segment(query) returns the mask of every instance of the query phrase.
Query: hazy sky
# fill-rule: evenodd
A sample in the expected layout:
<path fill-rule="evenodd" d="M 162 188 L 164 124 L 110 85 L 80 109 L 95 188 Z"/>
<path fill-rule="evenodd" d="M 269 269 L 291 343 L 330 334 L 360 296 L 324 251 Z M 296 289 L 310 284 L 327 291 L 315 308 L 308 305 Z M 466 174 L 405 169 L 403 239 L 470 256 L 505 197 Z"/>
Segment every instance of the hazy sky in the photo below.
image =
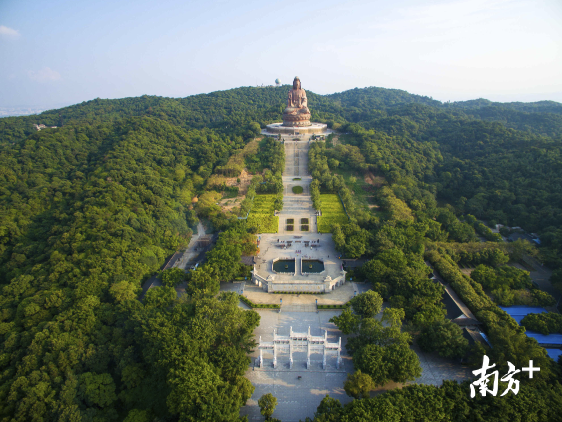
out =
<path fill-rule="evenodd" d="M 294 1 L 136 0 L 132 1 L 102 0 L 0 0 L 0 106 L 40 105 L 53 106 L 76 103 L 95 98 L 118 98 L 145 94 L 178 97 L 244 86 L 273 83 L 276 77 L 289 84 L 297 74 L 305 89 L 324 94 L 368 86 L 396 88 L 446 101 L 486 98 L 497 101 L 562 100 L 562 0 L 446 0 L 442 1 L 388 0 L 345 1 L 324 0 Z"/>

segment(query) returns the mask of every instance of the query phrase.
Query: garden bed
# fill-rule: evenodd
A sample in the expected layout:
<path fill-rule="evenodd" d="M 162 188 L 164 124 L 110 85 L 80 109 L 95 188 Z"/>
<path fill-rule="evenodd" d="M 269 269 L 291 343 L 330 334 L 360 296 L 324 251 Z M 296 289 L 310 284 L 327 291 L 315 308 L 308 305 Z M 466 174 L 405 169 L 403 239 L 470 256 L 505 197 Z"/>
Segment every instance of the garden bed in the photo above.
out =
<path fill-rule="evenodd" d="M 322 215 L 317 217 L 318 232 L 323 233 L 329 233 L 333 224 L 345 224 L 349 222 L 349 220 L 346 214 L 340 199 L 339 199 L 338 195 L 332 194 L 321 194 L 320 197 L 321 206 L 320 207 Z"/>
<path fill-rule="evenodd" d="M 240 300 L 250 307 L 253 308 L 260 308 L 279 309 L 281 305 L 273 304 L 257 304 L 253 303 L 250 299 L 246 298 L 245 296 L 239 295 Z"/>
<path fill-rule="evenodd" d="M 344 309 L 350 306 L 349 304 L 345 304 L 341 305 L 317 305 L 317 309 Z"/>

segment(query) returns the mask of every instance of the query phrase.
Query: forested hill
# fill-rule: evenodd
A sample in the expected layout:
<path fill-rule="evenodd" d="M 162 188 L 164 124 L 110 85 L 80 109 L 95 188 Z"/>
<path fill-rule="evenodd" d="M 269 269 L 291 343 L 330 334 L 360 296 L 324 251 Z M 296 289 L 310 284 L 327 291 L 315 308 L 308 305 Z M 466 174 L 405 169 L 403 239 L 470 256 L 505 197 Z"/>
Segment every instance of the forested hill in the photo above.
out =
<path fill-rule="evenodd" d="M 223 211 L 215 204 L 222 194 L 209 191 L 208 180 L 238 156 L 233 168 L 246 165 L 242 152 L 251 146 L 253 167 L 261 171 L 267 161 L 276 174 L 283 166 L 277 142 L 251 142 L 265 124 L 280 120 L 288 88 L 243 88 L 177 99 L 148 96 L 115 100 L 94 100 L 35 116 L 0 118 L 0 421 L 64 421 L 239 420 L 239 408 L 251 395 L 254 387 L 242 376 L 250 363 L 246 353 L 255 345 L 252 332 L 259 322 L 258 313 L 240 310 L 235 293 L 217 296 L 219 280 L 231 281 L 243 250 L 250 254 L 256 251 L 250 229 L 230 211 Z M 314 118 L 346 133 L 329 162 L 369 172 L 384 182 L 380 191 L 388 193 L 385 207 L 414 218 L 409 206 L 419 214 L 427 206 L 435 208 L 435 195 L 449 204 L 447 220 L 453 228 L 459 215 L 469 213 L 492 222 L 519 226 L 540 232 L 547 261 L 562 267 L 562 142 L 556 104 L 527 109 L 518 105 L 455 107 L 399 91 L 370 88 L 326 96 L 307 93 Z M 224 231 L 208 259 L 212 265 L 191 275 L 187 298 L 178 300 L 174 288 L 150 289 L 142 303 L 137 300 L 141 284 L 163 264 L 165 257 L 189 241 L 197 213 L 210 219 L 216 229 Z M 478 114 L 490 107 L 507 115 L 505 122 L 489 122 Z M 326 184 L 333 182 L 328 164 L 321 160 L 319 151 L 317 165 L 325 170 Z M 427 217 L 435 232 L 434 240 L 440 239 L 440 222 Z M 267 189 L 261 176 L 256 175 L 251 183 Z M 61 127 L 35 131 L 34 123 Z M 272 171 L 264 175 L 276 187 Z M 528 132 L 505 126 L 528 126 Z M 200 196 L 195 207 L 191 198 Z M 230 271 L 222 271 L 226 261 Z"/>
<path fill-rule="evenodd" d="M 403 90 L 382 88 L 378 87 L 369 87 L 365 88 L 357 88 L 325 96 L 336 101 L 341 105 L 346 107 L 371 108 L 382 109 L 412 103 L 417 103 L 442 108 L 472 110 L 493 107 L 531 113 L 545 113 L 562 114 L 562 104 L 554 101 L 542 101 L 526 103 L 522 102 L 512 102 L 508 103 L 494 102 L 481 98 L 473 100 L 450 102 L 443 102 L 435 100 L 431 97 L 416 95 Z"/>
<path fill-rule="evenodd" d="M 373 130 L 413 142 L 431 143 L 445 159 L 438 166 L 425 172 L 425 182 L 433 185 L 439 196 L 458 205 L 458 212 L 468 212 L 492 222 L 521 226 L 530 231 L 540 231 L 548 237 L 557 232 L 562 215 L 560 167 L 562 135 L 562 104 L 550 101 L 531 103 L 495 103 L 482 99 L 452 103 L 445 103 L 399 90 L 371 87 L 322 96 L 307 91 L 313 120 L 323 121 L 335 128 L 355 123 L 367 130 Z M 184 130 L 211 128 L 221 134 L 248 138 L 256 128 L 251 128 L 252 121 L 262 126 L 281 119 L 289 86 L 257 88 L 246 87 L 176 99 L 152 96 L 111 100 L 97 99 L 61 109 L 45 112 L 41 115 L 0 119 L 0 144 L 9 150 L 12 143 L 20 142 L 36 133 L 33 123 L 79 127 L 95 125 L 128 117 L 143 116 L 162 121 Z"/>
<path fill-rule="evenodd" d="M 0 143 L 20 141 L 35 132 L 33 124 L 40 123 L 50 126 L 58 126 L 72 124 L 92 124 L 126 117 L 141 116 L 156 118 L 185 129 L 209 127 L 238 129 L 251 121 L 263 122 L 276 120 L 282 111 L 286 89 L 266 89 L 240 88 L 232 90 L 181 98 L 170 98 L 144 95 L 140 97 L 117 99 L 96 99 L 56 110 L 47 111 L 37 116 L 11 117 L 0 119 Z"/>
<path fill-rule="evenodd" d="M 160 268 L 167 256 L 189 241 L 195 216 L 190 204 L 216 166 L 225 164 L 233 151 L 239 150 L 257 133 L 249 131 L 247 137 L 220 133 L 207 128 L 186 130 L 154 117 L 118 117 L 117 113 L 106 122 L 73 121 L 58 129 L 42 130 L 17 143 L 5 142 L 0 153 L 0 383 L 0 421 L 48 421 L 109 420 L 145 421 L 182 414 L 209 420 L 236 420 L 240 408 L 253 389 L 243 375 L 250 360 L 244 356 L 253 344 L 252 333 L 260 318 L 256 313 L 239 310 L 237 295 L 178 302 L 174 288 L 152 289 L 142 303 L 137 300 L 142 282 Z"/>
<path fill-rule="evenodd" d="M 530 103 L 515 102 L 507 103 L 492 102 L 484 99 L 444 103 L 425 96 L 414 95 L 402 90 L 373 87 L 359 89 L 354 89 L 326 96 L 340 106 L 348 120 L 357 122 L 370 120 L 379 117 L 381 110 L 390 115 L 395 115 L 405 106 L 413 104 L 419 104 L 439 109 L 451 115 L 464 118 L 499 122 L 510 128 L 551 136 L 562 136 L 562 104 L 552 101 L 542 101 Z"/>
<path fill-rule="evenodd" d="M 353 90 L 330 97 L 342 97 L 340 118 L 333 123 L 338 127 L 340 120 L 349 122 L 344 126 L 346 131 L 367 136 L 366 130 L 393 136 L 397 147 L 402 142 L 420 142 L 437 149 L 444 160 L 424 172 L 423 182 L 434 189 L 438 196 L 456 207 L 457 214 L 469 213 L 489 222 L 522 227 L 530 232 L 538 232 L 543 242 L 545 259 L 557 266 L 562 265 L 562 174 L 559 170 L 562 166 L 562 114 L 520 111 L 524 109 L 557 110 L 561 104 L 550 102 L 528 104 L 514 103 L 475 108 L 482 101 L 477 101 L 467 109 L 444 104 L 437 106 L 429 105 L 431 99 L 413 96 L 408 104 L 404 101 L 410 97 L 400 91 L 371 88 L 362 90 Z M 377 167 L 387 178 L 400 184 L 400 179 L 406 178 L 413 165 L 404 163 L 398 166 Z M 492 121 L 474 115 L 480 112 L 483 117 L 487 110 L 499 114 L 504 113 L 505 120 Z M 391 156 L 401 156 L 408 152 L 399 147 Z"/>
<path fill-rule="evenodd" d="M 272 88 L 256 88 L 246 87 L 183 98 L 170 98 L 146 95 L 139 97 L 116 99 L 96 99 L 60 109 L 47 111 L 37 116 L 8 117 L 0 119 L 0 144 L 19 141 L 33 134 L 36 130 L 32 125 L 41 123 L 51 127 L 71 124 L 92 124 L 126 117 L 141 116 L 156 118 L 185 129 L 209 127 L 231 134 L 233 130 L 242 135 L 241 128 L 251 122 L 257 122 L 263 125 L 279 120 L 286 105 L 286 97 L 289 86 Z M 309 92 L 309 102 L 313 111 L 313 118 L 323 120 L 323 116 L 319 115 L 319 109 L 334 112 L 334 108 L 331 101 L 324 97 Z"/>
<path fill-rule="evenodd" d="M 286 95 L 289 85 L 278 87 L 257 88 L 245 87 L 182 98 L 147 96 L 108 100 L 99 98 L 64 108 L 46 111 L 37 116 L 6 117 L 0 119 L 0 144 L 24 139 L 35 131 L 33 124 L 40 123 L 50 126 L 60 126 L 71 123 L 88 123 L 101 122 L 123 117 L 142 116 L 155 117 L 185 129 L 208 127 L 223 130 L 255 121 L 263 125 L 280 120 L 286 101 Z M 370 87 L 322 96 L 308 91 L 308 97 L 313 119 L 318 121 L 365 122 L 382 117 L 400 115 L 405 106 L 417 104 L 441 110 L 448 115 L 462 118 L 501 122 L 505 127 L 551 136 L 562 136 L 562 104 L 551 101 L 544 101 L 532 103 L 498 103 L 482 99 L 460 102 L 444 103 L 425 96 L 414 95 L 402 90 Z"/>

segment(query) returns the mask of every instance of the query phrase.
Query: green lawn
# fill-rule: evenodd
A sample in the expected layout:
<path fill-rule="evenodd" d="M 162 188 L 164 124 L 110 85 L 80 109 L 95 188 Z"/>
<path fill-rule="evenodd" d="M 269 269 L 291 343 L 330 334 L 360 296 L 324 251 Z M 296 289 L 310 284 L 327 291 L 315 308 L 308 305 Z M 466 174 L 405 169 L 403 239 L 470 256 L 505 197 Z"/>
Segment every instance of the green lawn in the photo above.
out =
<path fill-rule="evenodd" d="M 342 204 L 337 194 L 321 194 L 320 197 L 322 216 L 317 217 L 317 224 L 318 232 L 323 233 L 329 233 L 332 225 L 335 224 L 344 224 L 348 222 L 348 218 L 345 212 Z"/>
<path fill-rule="evenodd" d="M 274 202 L 277 195 L 267 194 L 255 196 L 251 210 L 247 220 L 247 225 L 257 227 L 259 233 L 278 233 L 279 217 L 273 215 L 274 211 Z"/>

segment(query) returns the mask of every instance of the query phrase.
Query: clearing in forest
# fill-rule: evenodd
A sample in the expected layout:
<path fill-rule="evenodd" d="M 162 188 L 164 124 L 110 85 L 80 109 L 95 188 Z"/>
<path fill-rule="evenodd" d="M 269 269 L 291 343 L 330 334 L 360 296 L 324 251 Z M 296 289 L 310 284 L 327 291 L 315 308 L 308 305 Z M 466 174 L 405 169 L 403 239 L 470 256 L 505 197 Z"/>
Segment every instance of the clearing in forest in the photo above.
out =
<path fill-rule="evenodd" d="M 345 212 L 340 199 L 337 194 L 321 194 L 320 197 L 321 208 L 322 215 L 317 217 L 318 232 L 323 233 L 330 233 L 332 224 L 345 224 L 349 220 Z"/>

